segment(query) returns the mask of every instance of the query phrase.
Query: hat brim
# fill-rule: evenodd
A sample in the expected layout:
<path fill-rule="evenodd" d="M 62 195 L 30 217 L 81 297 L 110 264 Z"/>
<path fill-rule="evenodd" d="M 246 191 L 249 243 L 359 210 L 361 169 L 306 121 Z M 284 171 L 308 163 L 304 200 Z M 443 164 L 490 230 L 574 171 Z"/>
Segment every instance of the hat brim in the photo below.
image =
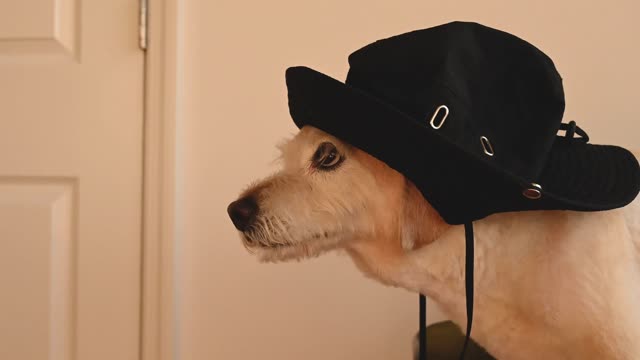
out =
<path fill-rule="evenodd" d="M 557 137 L 537 182 L 542 186 L 542 197 L 537 200 L 526 199 L 521 192 L 530 186 L 531 181 L 500 168 L 493 162 L 464 150 L 431 128 L 426 120 L 417 120 L 370 94 L 307 67 L 292 67 L 286 71 L 290 113 L 298 128 L 309 125 L 320 129 L 372 155 L 409 178 L 449 224 L 459 224 L 475 220 L 497 212 L 554 209 L 589 211 L 607 210 L 624 206 L 636 197 L 640 188 L 640 167 L 636 158 L 626 149 L 616 146 L 588 144 L 580 140 Z"/>

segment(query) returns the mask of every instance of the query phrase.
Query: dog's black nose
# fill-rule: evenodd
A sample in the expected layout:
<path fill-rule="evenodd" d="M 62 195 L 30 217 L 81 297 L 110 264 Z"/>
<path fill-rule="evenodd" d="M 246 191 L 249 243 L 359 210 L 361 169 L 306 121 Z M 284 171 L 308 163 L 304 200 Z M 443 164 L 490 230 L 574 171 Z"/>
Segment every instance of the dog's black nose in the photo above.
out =
<path fill-rule="evenodd" d="M 227 211 L 235 227 L 240 231 L 245 231 L 251 224 L 255 219 L 255 217 L 258 211 L 258 205 L 256 201 L 253 197 L 247 197 L 239 199 L 233 202 L 228 206 Z"/>

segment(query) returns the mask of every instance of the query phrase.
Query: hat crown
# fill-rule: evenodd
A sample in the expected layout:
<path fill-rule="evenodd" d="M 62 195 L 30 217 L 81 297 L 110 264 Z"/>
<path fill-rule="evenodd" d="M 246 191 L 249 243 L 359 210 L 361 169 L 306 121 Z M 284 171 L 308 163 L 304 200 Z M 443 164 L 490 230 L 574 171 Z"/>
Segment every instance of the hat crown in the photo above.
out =
<path fill-rule="evenodd" d="M 393 106 L 427 127 L 432 116 L 440 105 L 446 105 L 450 111 L 445 124 L 437 131 L 469 152 L 485 156 L 482 137 L 488 140 L 495 153 L 491 160 L 508 171 L 534 182 L 541 170 L 561 122 L 564 110 L 564 95 L 561 78 L 550 58 L 537 48 L 516 36 L 475 23 L 454 22 L 423 30 L 419 30 L 377 41 L 354 52 L 349 58 L 350 69 L 345 83 L 362 90 Z"/>

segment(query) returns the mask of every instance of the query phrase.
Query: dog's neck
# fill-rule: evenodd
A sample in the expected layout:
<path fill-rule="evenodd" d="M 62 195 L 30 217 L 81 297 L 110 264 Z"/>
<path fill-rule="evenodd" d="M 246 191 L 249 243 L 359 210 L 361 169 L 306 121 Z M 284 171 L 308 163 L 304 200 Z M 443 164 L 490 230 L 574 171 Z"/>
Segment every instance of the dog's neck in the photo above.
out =
<path fill-rule="evenodd" d="M 474 339 L 499 358 L 515 358 L 515 354 L 540 352 L 542 358 L 570 357 L 583 358 L 626 358 L 611 354 L 607 340 L 610 336 L 632 342 L 627 334 L 635 334 L 640 313 L 618 313 L 616 309 L 627 309 L 623 299 L 632 298 L 617 283 L 628 283 L 627 274 L 635 274 L 635 260 L 623 260 L 637 253 L 619 213 L 579 213 L 556 211 L 497 214 L 474 223 L 475 237 L 475 306 Z M 423 293 L 439 304 L 445 313 L 461 327 L 465 326 L 464 266 L 465 252 L 464 230 L 463 226 L 447 226 L 429 221 L 415 221 L 414 249 L 408 250 L 402 243 L 402 232 L 383 236 L 396 236 L 396 240 L 362 239 L 353 243 L 348 250 L 354 261 L 364 273 L 384 283 Z M 605 325 L 614 322 L 614 329 Z M 609 225 L 595 227 L 596 223 Z"/>
<path fill-rule="evenodd" d="M 406 250 L 412 250 L 429 244 L 437 239 L 443 234 L 453 227 L 447 224 L 438 213 L 423 197 L 417 188 L 407 180 L 405 180 L 404 202 L 403 211 L 397 222 L 400 228 L 400 237 L 402 247 Z M 395 234 L 389 234 L 392 236 L 399 236 Z"/>
<path fill-rule="evenodd" d="M 431 243 L 453 228 L 445 222 L 437 212 L 424 198 L 414 185 L 405 179 L 404 184 L 404 189 L 401 199 L 402 205 L 397 207 L 403 209 L 399 214 L 379 213 L 378 217 L 395 216 L 394 220 L 377 218 L 370 222 L 374 224 L 374 232 L 348 240 L 347 251 L 361 271 L 366 275 L 386 284 L 391 285 L 407 287 L 397 283 L 394 273 L 399 263 L 403 261 L 407 254 Z M 388 224 L 389 222 L 396 226 L 383 227 L 379 224 Z"/>

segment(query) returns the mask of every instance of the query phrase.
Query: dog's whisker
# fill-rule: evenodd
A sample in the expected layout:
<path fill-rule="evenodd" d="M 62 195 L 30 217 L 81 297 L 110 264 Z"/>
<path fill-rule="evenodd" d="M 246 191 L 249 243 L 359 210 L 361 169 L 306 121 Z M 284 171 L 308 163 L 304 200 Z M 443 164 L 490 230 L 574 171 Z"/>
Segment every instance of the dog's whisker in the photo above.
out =
<path fill-rule="evenodd" d="M 291 245 L 295 243 L 291 235 L 290 231 L 288 231 L 288 222 L 278 218 L 276 222 L 277 225 L 279 230 L 279 234 L 281 235 L 283 245 Z"/>
<path fill-rule="evenodd" d="M 242 243 L 246 250 L 251 254 L 255 254 L 255 250 L 250 246 L 249 245 L 248 243 L 247 245 L 247 241 L 243 241 Z"/>
<path fill-rule="evenodd" d="M 283 239 L 282 239 L 280 227 L 278 225 L 277 218 L 267 218 L 265 221 L 268 227 L 269 231 L 271 235 L 270 243 L 273 243 L 283 245 L 284 243 Z"/>

